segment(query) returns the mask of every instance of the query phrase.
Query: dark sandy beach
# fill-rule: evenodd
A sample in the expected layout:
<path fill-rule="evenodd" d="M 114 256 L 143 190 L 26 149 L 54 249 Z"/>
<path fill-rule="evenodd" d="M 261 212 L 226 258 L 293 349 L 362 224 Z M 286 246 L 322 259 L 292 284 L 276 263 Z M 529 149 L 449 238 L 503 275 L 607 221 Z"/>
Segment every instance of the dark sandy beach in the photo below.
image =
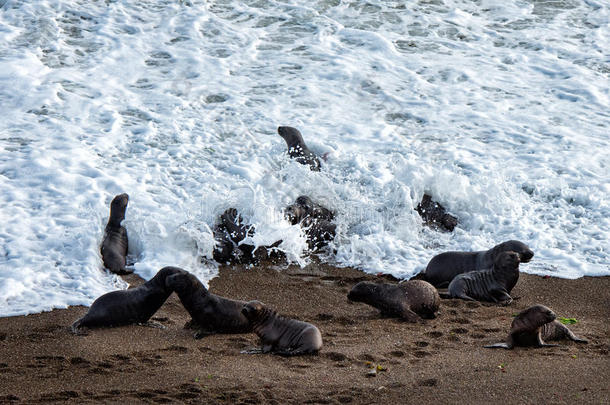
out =
<path fill-rule="evenodd" d="M 347 302 L 346 294 L 355 282 L 379 278 L 353 269 L 341 269 L 313 263 L 304 269 L 292 266 L 279 272 L 272 265 L 252 268 L 222 267 L 219 276 L 210 282 L 210 290 L 216 294 L 243 300 L 258 299 L 275 308 L 280 314 L 314 323 L 322 332 L 324 345 L 318 356 L 286 358 L 272 355 L 247 355 L 239 352 L 257 345 L 257 335 L 251 334 L 209 336 L 197 341 L 183 326 L 190 317 L 173 294 L 154 317 L 165 329 L 136 326 L 92 330 L 87 336 L 73 336 L 68 326 L 88 310 L 83 306 L 26 316 L 0 318 L 0 403 L 242 403 L 247 404 L 334 403 L 571 403 L 610 404 L 610 277 L 571 280 L 522 275 L 512 295 L 520 298 L 507 307 L 453 300 L 442 300 L 439 318 L 414 324 L 379 316 L 378 311 L 366 305 Z M 517 348 L 511 351 L 484 349 L 483 345 L 504 340 L 514 314 L 535 303 L 547 305 L 560 316 L 576 318 L 579 322 L 569 327 L 575 334 L 590 341 L 585 345 L 563 340 L 560 347 L 539 349 Z M 137 276 L 127 276 L 127 281 L 134 286 L 143 282 Z M 378 365 L 383 369 L 374 376 L 367 375 L 370 368 Z"/>

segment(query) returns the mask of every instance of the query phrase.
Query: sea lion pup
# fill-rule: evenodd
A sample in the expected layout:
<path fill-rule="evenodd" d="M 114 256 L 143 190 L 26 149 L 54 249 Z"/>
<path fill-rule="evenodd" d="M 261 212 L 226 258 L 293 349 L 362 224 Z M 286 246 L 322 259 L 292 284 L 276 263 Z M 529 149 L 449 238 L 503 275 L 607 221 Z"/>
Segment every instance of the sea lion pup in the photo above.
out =
<path fill-rule="evenodd" d="M 285 208 L 285 216 L 293 226 L 297 224 L 307 217 L 313 218 L 321 220 L 332 221 L 334 218 L 334 214 L 328 209 L 317 203 L 316 203 L 307 196 L 303 195 L 296 198 L 294 203 Z"/>
<path fill-rule="evenodd" d="M 458 218 L 446 212 L 446 209 L 439 203 L 433 201 L 431 196 L 425 193 L 422 200 L 415 209 L 420 215 L 424 221 L 425 224 L 435 229 L 449 232 L 453 231 L 458 222 Z"/>
<path fill-rule="evenodd" d="M 493 267 L 490 269 L 459 274 L 453 279 L 449 285 L 448 290 L 449 297 L 451 297 L 474 301 L 479 300 L 495 302 L 504 305 L 509 305 L 513 300 L 509 294 L 518 281 L 519 275 L 519 270 L 520 254 L 510 251 L 508 252 L 501 252 L 496 258 Z"/>
<path fill-rule="evenodd" d="M 110 214 L 108 222 L 105 228 L 105 232 L 101 247 L 101 253 L 104 265 L 111 272 L 121 275 L 129 274 L 134 271 L 125 268 L 128 245 L 127 231 L 121 224 L 125 217 L 125 214 L 129 199 L 128 194 L 124 193 L 114 197 L 110 206 Z"/>
<path fill-rule="evenodd" d="M 512 251 L 519 254 L 520 263 L 526 263 L 530 261 L 535 254 L 525 243 L 515 240 L 510 240 L 505 242 L 501 243 L 486 251 L 467 252 L 453 251 L 441 253 L 433 257 L 428 264 L 424 272 L 414 277 L 425 280 L 437 287 L 445 287 L 450 283 L 453 278 L 459 274 L 479 270 L 488 269 L 492 267 L 496 258 L 501 252 Z"/>
<path fill-rule="evenodd" d="M 191 327 L 198 330 L 194 335 L 195 339 L 199 339 L 207 335 L 219 333 L 244 333 L 253 331 L 250 323 L 242 313 L 242 308 L 246 302 L 226 298 L 210 293 L 194 275 L 185 271 L 170 276 L 165 280 L 166 286 L 172 291 L 176 292 L 181 302 L 192 318 Z"/>
<path fill-rule="evenodd" d="M 219 224 L 215 227 L 213 232 L 216 243 L 213 252 L 213 259 L 220 263 L 231 263 L 254 264 L 267 259 L 280 259 L 283 253 L 277 248 L 282 242 L 282 240 L 276 241 L 272 245 L 256 247 L 246 243 L 241 243 L 246 237 L 250 237 L 254 235 L 255 229 L 252 225 L 245 224 L 241 215 L 235 208 L 228 208 L 220 217 Z"/>
<path fill-rule="evenodd" d="M 284 213 L 287 220 L 293 225 L 300 224 L 305 231 L 309 250 L 318 250 L 325 246 L 334 239 L 336 232 L 336 225 L 331 222 L 334 218 L 332 211 L 313 201 L 308 196 L 302 195 L 297 198 L 294 203 L 285 208 Z"/>
<path fill-rule="evenodd" d="M 511 349 L 515 346 L 551 347 L 557 345 L 544 343 L 544 340 L 558 340 L 566 338 L 581 343 L 587 343 L 587 341 L 576 337 L 566 326 L 555 320 L 556 316 L 554 312 L 547 307 L 542 305 L 535 305 L 524 310 L 518 314 L 512 322 L 510 332 L 505 342 L 484 346 L 487 348 L 498 348 Z"/>
<path fill-rule="evenodd" d="M 131 289 L 109 292 L 96 299 L 85 316 L 73 323 L 71 327 L 73 334 L 83 334 L 83 328 L 110 327 L 138 323 L 142 324 L 147 323 L 151 316 L 158 310 L 171 294 L 172 290 L 166 287 L 166 279 L 172 275 L 183 273 L 182 269 L 175 267 L 164 267 L 150 280 L 139 286 Z"/>
<path fill-rule="evenodd" d="M 295 159 L 298 163 L 309 166 L 312 171 L 320 171 L 320 162 L 318 158 L 306 145 L 300 132 L 295 128 L 287 126 L 280 126 L 278 129 L 278 133 L 286 142 L 290 158 Z"/>
<path fill-rule="evenodd" d="M 362 302 L 372 306 L 380 310 L 383 315 L 394 317 L 400 317 L 409 322 L 417 322 L 420 318 L 432 319 L 436 317 L 436 313 L 440 305 L 440 299 L 438 291 L 429 283 L 422 280 L 411 280 L 399 284 L 375 283 L 363 281 L 356 284 L 350 291 L 347 296 L 350 301 Z"/>
<path fill-rule="evenodd" d="M 291 356 L 309 354 L 316 354 L 322 346 L 322 339 L 321 334 L 318 328 L 312 324 L 297 320 L 282 317 L 259 301 L 250 301 L 243 306 L 242 311 L 244 315 L 250 322 L 254 331 L 261 339 L 262 347 L 260 348 L 241 352 L 250 354 L 259 353 L 271 353 L 286 356 Z"/>

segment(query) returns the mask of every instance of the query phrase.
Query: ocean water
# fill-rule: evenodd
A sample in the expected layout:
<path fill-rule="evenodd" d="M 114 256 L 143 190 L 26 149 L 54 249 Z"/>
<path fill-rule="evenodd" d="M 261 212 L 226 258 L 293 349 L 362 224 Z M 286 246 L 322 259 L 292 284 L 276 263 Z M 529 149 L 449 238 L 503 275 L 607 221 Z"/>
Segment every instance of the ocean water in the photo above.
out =
<path fill-rule="evenodd" d="M 523 272 L 571 278 L 610 275 L 610 3 L 599 0 L 475 0 L 365 1 L 105 0 L 0 0 L 0 316 L 26 314 L 91 302 L 102 293 L 127 286 L 120 278 L 103 272 L 99 248 L 112 196 L 126 191 L 131 196 L 125 222 L 130 241 L 129 254 L 137 273 L 148 280 L 162 265 L 182 266 L 207 282 L 218 270 L 210 255 L 214 244 L 211 230 L 220 212 L 235 206 L 258 231 L 251 242 L 264 245 L 279 240 L 291 263 L 307 265 L 303 232 L 282 219 L 281 210 L 303 193 L 336 211 L 338 234 L 333 244 L 336 254 L 322 258 L 335 264 L 407 277 L 420 271 L 434 254 L 448 250 L 482 250 L 509 239 L 523 240 L 536 252 L 533 261 L 520 267 Z M 312 151 L 328 157 L 317 174 L 287 158 L 285 144 L 275 131 L 280 124 L 299 127 Z M 461 220 L 454 233 L 440 233 L 424 227 L 414 209 L 426 191 Z"/>

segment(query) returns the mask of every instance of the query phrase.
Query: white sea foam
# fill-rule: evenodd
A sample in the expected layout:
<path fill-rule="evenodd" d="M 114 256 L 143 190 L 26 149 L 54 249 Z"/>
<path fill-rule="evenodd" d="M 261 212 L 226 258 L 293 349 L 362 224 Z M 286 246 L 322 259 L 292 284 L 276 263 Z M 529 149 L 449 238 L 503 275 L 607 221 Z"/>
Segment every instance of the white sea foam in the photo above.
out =
<path fill-rule="evenodd" d="M 216 275 L 216 264 L 211 260 L 213 223 L 224 209 L 235 206 L 257 230 L 252 242 L 263 245 L 279 240 L 292 263 L 306 264 L 302 232 L 281 219 L 281 209 L 303 193 L 333 209 L 337 215 L 336 255 L 326 258 L 338 264 L 405 277 L 420 271 L 433 255 L 445 250 L 481 250 L 512 238 L 528 243 L 537 255 L 522 271 L 566 277 L 610 275 L 609 231 L 610 227 L 610 78 L 610 7 L 606 2 L 566 0 L 546 1 L 509 0 L 397 2 L 319 1 L 110 1 L 52 0 L 33 2 L 11 0 L 0 3 L 0 99 L 3 109 L 0 132 L 0 316 L 15 315 L 92 302 L 100 293 L 127 286 L 118 278 L 102 271 L 99 248 L 111 198 L 122 191 L 131 195 L 125 225 L 130 235 L 129 253 L 138 274 L 150 279 L 162 265 L 184 266 L 205 281 Z M 329 156 L 318 174 L 286 158 L 284 141 L 275 133 L 278 124 L 299 127 L 312 151 Z M 460 226 L 449 235 L 424 228 L 414 209 L 425 191 L 460 219 Z"/>

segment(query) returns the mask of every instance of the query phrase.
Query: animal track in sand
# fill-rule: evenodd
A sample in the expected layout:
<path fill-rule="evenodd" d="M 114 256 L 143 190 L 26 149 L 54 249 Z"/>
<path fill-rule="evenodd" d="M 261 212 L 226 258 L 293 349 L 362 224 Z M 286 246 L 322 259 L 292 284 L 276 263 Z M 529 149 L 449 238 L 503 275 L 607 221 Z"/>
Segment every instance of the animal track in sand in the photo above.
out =
<path fill-rule="evenodd" d="M 429 343 L 425 341 L 419 341 L 415 342 L 415 345 L 419 347 L 425 347 L 429 346 Z"/>
<path fill-rule="evenodd" d="M 422 350 L 418 350 L 413 353 L 414 356 L 418 358 L 422 358 L 433 355 L 433 354 L 427 351 Z"/>
<path fill-rule="evenodd" d="M 469 332 L 468 329 L 462 328 L 455 328 L 451 330 L 452 333 L 461 334 L 465 334 Z"/>
<path fill-rule="evenodd" d="M 433 338 L 438 338 L 444 335 L 443 334 L 443 333 L 439 331 L 430 331 L 432 332 L 427 332 L 426 335 Z"/>
<path fill-rule="evenodd" d="M 438 382 L 438 380 L 434 378 L 432 378 L 428 379 L 420 380 L 418 383 L 419 386 L 432 387 L 437 386 Z"/>

